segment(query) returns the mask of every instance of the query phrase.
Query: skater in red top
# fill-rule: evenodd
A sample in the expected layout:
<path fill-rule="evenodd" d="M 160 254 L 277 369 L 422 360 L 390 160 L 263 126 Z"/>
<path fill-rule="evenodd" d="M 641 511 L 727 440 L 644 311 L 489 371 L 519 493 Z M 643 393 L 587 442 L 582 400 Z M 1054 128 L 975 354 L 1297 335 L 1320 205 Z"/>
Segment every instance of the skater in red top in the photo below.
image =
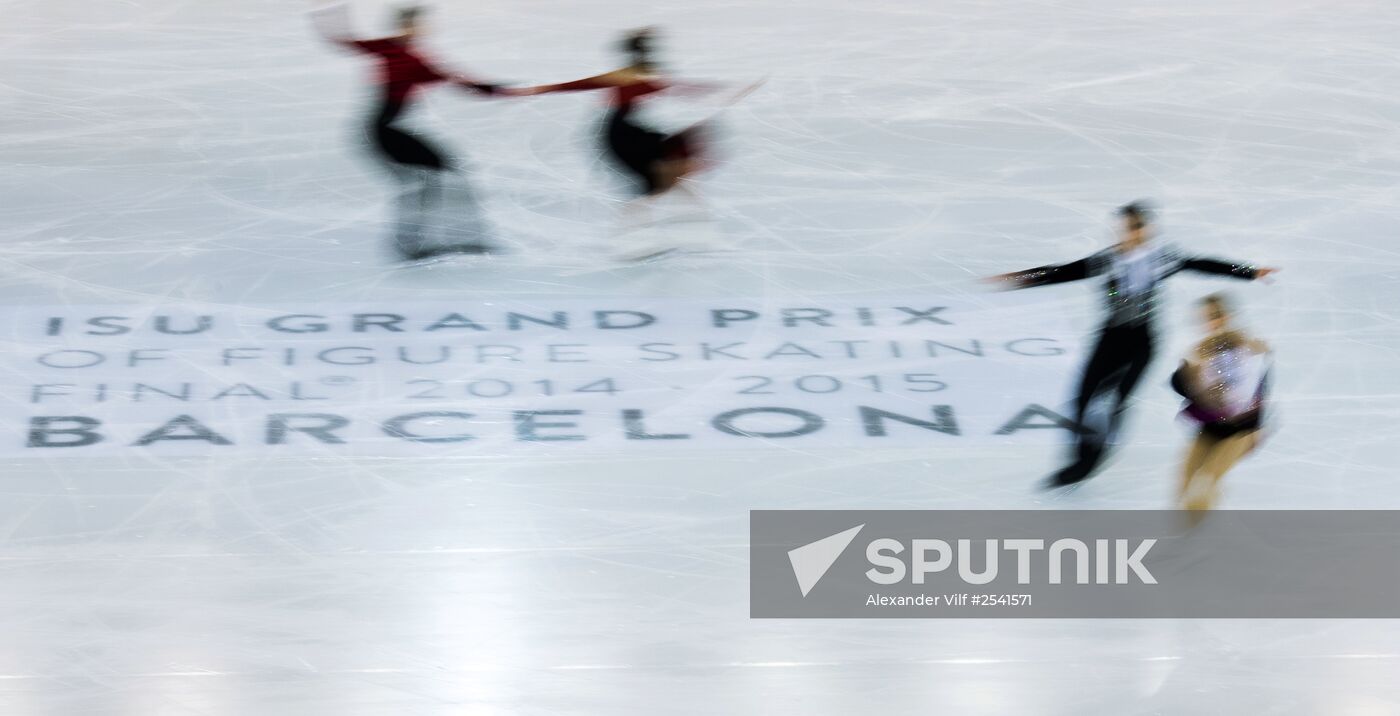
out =
<path fill-rule="evenodd" d="M 398 121 L 422 87 L 445 81 L 483 95 L 494 95 L 500 88 L 435 66 L 419 52 L 414 43 L 421 29 L 421 8 L 413 7 L 397 11 L 398 34 L 376 39 L 355 39 L 349 36 L 348 9 L 342 4 L 314 9 L 313 22 L 325 38 L 341 46 L 371 56 L 378 61 L 379 100 L 371 115 L 367 133 L 380 159 L 389 168 L 401 185 L 395 246 L 402 259 L 417 260 L 447 253 L 482 253 L 487 250 L 485 225 L 458 165 L 439 148 L 399 126 Z M 444 194 L 450 191 L 457 195 L 452 202 L 446 202 Z M 452 174 L 457 174 L 453 187 L 445 179 Z M 434 217 L 444 212 L 459 213 L 455 216 Z"/>
<path fill-rule="evenodd" d="M 571 82 L 507 90 L 502 92 L 515 97 L 559 92 L 607 90 L 611 96 L 604 137 L 607 154 L 635 181 L 641 200 L 628 206 L 633 211 L 645 208 L 646 200 L 657 197 L 673 189 L 685 191 L 698 200 L 683 181 L 699 170 L 702 151 L 700 135 L 704 127 L 703 122 L 674 133 L 661 132 L 640 122 L 636 110 L 643 100 L 664 92 L 708 93 L 719 90 L 721 86 L 677 81 L 664 76 L 655 61 L 653 51 L 655 31 L 649 27 L 627 33 L 620 45 L 629 62 L 615 71 Z M 753 85 L 742 89 L 730 102 L 736 100 L 757 86 Z"/>
<path fill-rule="evenodd" d="M 643 98 L 674 88 L 708 90 L 705 86 L 677 83 L 667 80 L 660 72 L 653 58 L 654 30 L 647 28 L 628 33 L 621 45 L 629 60 L 627 65 L 615 71 L 571 82 L 508 90 L 509 95 L 524 96 L 549 93 L 605 89 L 612 91 L 611 107 L 606 120 L 606 145 L 612 157 L 638 180 L 639 187 L 644 195 L 655 196 L 675 187 L 679 181 L 693 172 L 698 151 L 695 127 L 668 135 L 645 126 L 636 120 L 634 110 Z"/>

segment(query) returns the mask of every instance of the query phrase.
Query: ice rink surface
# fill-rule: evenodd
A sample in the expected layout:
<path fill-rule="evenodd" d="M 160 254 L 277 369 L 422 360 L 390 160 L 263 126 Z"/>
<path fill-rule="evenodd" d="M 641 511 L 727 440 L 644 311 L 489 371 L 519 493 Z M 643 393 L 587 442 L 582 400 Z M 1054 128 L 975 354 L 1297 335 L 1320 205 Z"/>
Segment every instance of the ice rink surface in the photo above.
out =
<path fill-rule="evenodd" d="M 505 254 L 413 268 L 389 268 L 385 185 L 356 144 L 369 67 L 319 41 L 292 0 L 0 0 L 0 228 L 0 296 L 15 317 L 34 307 L 247 307 L 466 301 L 521 305 L 590 300 L 708 302 L 739 296 L 776 306 L 918 297 L 983 301 L 977 276 L 1081 257 L 1109 242 L 1111 210 L 1138 197 L 1160 202 L 1164 235 L 1193 251 L 1283 267 L 1272 285 L 1174 278 L 1159 359 L 1140 391 L 1125 450 L 1105 473 L 1069 496 L 1034 489 L 1061 453 L 1046 441 L 794 449 L 779 441 L 730 450 L 578 453 L 556 450 L 377 456 L 245 451 L 175 454 L 134 448 L 105 456 L 24 451 L 23 406 L 8 393 L 0 484 L 0 714 L 396 714 L 1311 714 L 1375 716 L 1400 712 L 1400 626 L 1392 622 L 1027 620 L 759 621 L 748 619 L 747 510 L 802 508 L 1166 508 L 1186 435 L 1164 380 L 1193 333 L 1191 301 L 1225 286 L 1278 354 L 1277 433 L 1227 479 L 1227 508 L 1400 508 L 1395 439 L 1400 300 L 1399 4 L 1377 0 L 956 1 L 437 2 L 429 42 L 440 61 L 507 82 L 565 81 L 611 68 L 617 32 L 646 23 L 664 27 L 666 63 L 683 76 L 766 85 L 722 117 L 723 162 L 700 183 L 734 252 L 618 268 L 598 260 L 619 202 L 593 146 L 600 101 L 592 95 L 492 101 L 437 88 L 414 119 L 468 160 Z M 1088 286 L 1021 292 L 1008 301 L 1055 311 L 1078 341 L 1099 316 Z M 365 34 L 386 29 L 385 12 L 365 3 L 356 18 Z M 6 352 L 23 355 L 25 327 L 7 318 Z M 1067 397 L 1073 361 L 1051 393 Z M 7 386 L 34 382 L 7 368 Z"/>

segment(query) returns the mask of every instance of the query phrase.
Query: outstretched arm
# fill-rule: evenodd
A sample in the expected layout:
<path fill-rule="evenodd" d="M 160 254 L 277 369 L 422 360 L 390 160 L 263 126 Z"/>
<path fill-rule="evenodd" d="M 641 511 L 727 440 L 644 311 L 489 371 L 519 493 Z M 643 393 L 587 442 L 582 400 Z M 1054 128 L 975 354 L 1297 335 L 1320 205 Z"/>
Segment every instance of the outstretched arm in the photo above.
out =
<path fill-rule="evenodd" d="M 728 85 L 717 83 L 688 80 L 668 80 L 664 83 L 667 90 L 679 95 L 690 96 L 700 96 L 714 94 L 726 89 Z"/>
<path fill-rule="evenodd" d="M 458 85 L 480 94 L 490 96 L 500 94 L 505 90 L 501 85 L 494 83 L 488 83 L 462 78 L 453 78 L 453 82 Z"/>
<path fill-rule="evenodd" d="M 341 2 L 314 6 L 308 13 L 312 26 L 323 39 L 350 49 L 361 49 L 353 37 L 348 4 Z"/>
<path fill-rule="evenodd" d="M 336 3 L 318 6 L 314 6 L 308 13 L 312 26 L 323 39 L 344 46 L 353 47 L 352 31 L 350 25 L 348 6 L 343 3 Z"/>
<path fill-rule="evenodd" d="M 355 38 L 351 22 L 349 6 L 344 2 L 334 2 L 326 4 L 318 4 L 318 0 L 313 0 L 313 7 L 308 13 L 312 25 L 324 39 L 348 49 L 365 52 L 375 52 L 377 46 L 383 43 L 400 41 L 405 36 L 399 35 L 364 40 Z"/>
<path fill-rule="evenodd" d="M 1181 261 L 1180 270 L 1194 271 L 1200 273 L 1228 276 L 1248 280 L 1263 278 L 1278 271 L 1274 268 L 1261 268 L 1237 262 L 1230 262 L 1204 257 L 1188 257 Z"/>
<path fill-rule="evenodd" d="M 490 96 L 504 93 L 506 90 L 496 83 L 484 82 L 480 80 L 458 72 L 445 72 L 435 68 L 431 68 L 442 79 L 453 84 L 480 94 Z"/>
<path fill-rule="evenodd" d="M 727 105 L 736 103 L 755 91 L 766 82 L 766 77 L 753 82 L 734 89 L 733 84 L 727 84 L 686 80 L 666 81 L 665 86 L 667 90 L 678 95 L 690 97 L 711 95 L 728 90 L 734 90 L 720 101 Z"/>
<path fill-rule="evenodd" d="M 1009 290 L 1076 281 L 1096 275 L 1101 271 L 1101 262 L 1098 254 L 1065 264 L 1044 266 L 990 277 L 985 280 L 991 283 L 996 283 Z"/>
<path fill-rule="evenodd" d="M 570 82 L 512 89 L 508 93 L 517 96 L 528 96 L 559 92 L 583 91 L 616 87 L 625 84 L 625 79 L 620 72 L 611 72 Z"/>

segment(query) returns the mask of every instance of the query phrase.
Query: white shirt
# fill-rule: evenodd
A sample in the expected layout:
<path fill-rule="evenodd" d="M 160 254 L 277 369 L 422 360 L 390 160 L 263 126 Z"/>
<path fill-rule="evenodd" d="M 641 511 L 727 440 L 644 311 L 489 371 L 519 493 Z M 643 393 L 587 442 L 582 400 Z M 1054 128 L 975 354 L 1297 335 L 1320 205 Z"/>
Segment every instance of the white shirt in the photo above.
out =
<path fill-rule="evenodd" d="M 1116 276 L 1120 293 L 1131 295 L 1139 295 L 1151 289 L 1157 280 L 1155 251 L 1150 247 L 1143 245 L 1117 257 Z"/>

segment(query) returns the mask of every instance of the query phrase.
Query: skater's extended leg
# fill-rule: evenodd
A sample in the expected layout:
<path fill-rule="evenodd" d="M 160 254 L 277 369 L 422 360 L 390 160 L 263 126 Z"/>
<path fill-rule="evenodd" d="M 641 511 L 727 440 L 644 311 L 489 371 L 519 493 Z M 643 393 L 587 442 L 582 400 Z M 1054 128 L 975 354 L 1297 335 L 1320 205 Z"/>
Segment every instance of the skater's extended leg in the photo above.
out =
<path fill-rule="evenodd" d="M 401 259 L 411 261 L 425 258 L 429 241 L 426 235 L 430 220 L 425 210 L 425 184 L 427 179 L 424 170 L 395 167 L 394 172 L 399 188 L 395 201 L 395 220 L 394 249 Z"/>
<path fill-rule="evenodd" d="M 440 178 L 449 184 L 444 191 L 445 197 L 441 202 L 442 220 L 445 234 L 441 249 L 445 252 L 465 254 L 477 254 L 488 253 L 490 249 L 490 229 L 485 217 L 484 211 L 464 171 L 440 172 Z"/>
<path fill-rule="evenodd" d="M 1076 397 L 1073 416 L 1076 424 L 1082 429 L 1087 429 L 1087 416 L 1088 410 L 1093 401 L 1102 391 L 1107 380 L 1121 368 L 1117 341 L 1111 332 L 1106 331 L 1101 333 L 1089 360 L 1085 365 Z"/>
<path fill-rule="evenodd" d="M 435 235 L 441 223 L 439 214 L 443 193 L 443 176 L 451 171 L 452 164 L 445 154 L 428 142 L 391 124 L 396 112 L 380 114 L 371 129 L 371 138 L 381 160 L 397 178 L 401 191 L 397 204 L 399 215 L 396 228 L 395 247 L 400 256 L 407 260 L 423 259 L 438 253 L 441 241 Z"/>
<path fill-rule="evenodd" d="M 1126 337 L 1125 343 L 1127 366 L 1120 376 L 1116 388 L 1116 399 L 1111 413 L 1106 440 L 1110 441 L 1116 436 L 1128 407 L 1132 395 L 1153 357 L 1153 341 L 1146 328 L 1135 330 Z"/>
<path fill-rule="evenodd" d="M 1210 509 L 1218 498 L 1220 481 L 1240 460 L 1252 450 L 1257 440 L 1257 432 L 1249 432 L 1220 440 L 1206 456 L 1202 467 L 1205 483 L 1202 487 L 1201 494 L 1192 508 L 1202 510 Z"/>
<path fill-rule="evenodd" d="M 1199 487 L 1197 478 L 1201 471 L 1217 440 L 1204 432 L 1200 432 L 1193 441 L 1187 453 L 1183 462 L 1178 492 L 1178 503 L 1183 507 L 1187 507 Z"/>
<path fill-rule="evenodd" d="M 1086 367 L 1075 403 L 1076 441 L 1072 463 L 1051 477 L 1051 486 L 1060 486 L 1076 483 L 1090 476 L 1102 462 L 1106 452 L 1106 442 L 1121 420 L 1127 398 L 1135 387 L 1151 358 L 1150 334 L 1132 327 L 1116 326 L 1107 328 L 1101 334 L 1093 355 Z M 1087 422 L 1088 410 L 1094 399 L 1105 389 L 1114 390 L 1115 397 L 1106 431 L 1101 431 L 1090 427 Z"/>

